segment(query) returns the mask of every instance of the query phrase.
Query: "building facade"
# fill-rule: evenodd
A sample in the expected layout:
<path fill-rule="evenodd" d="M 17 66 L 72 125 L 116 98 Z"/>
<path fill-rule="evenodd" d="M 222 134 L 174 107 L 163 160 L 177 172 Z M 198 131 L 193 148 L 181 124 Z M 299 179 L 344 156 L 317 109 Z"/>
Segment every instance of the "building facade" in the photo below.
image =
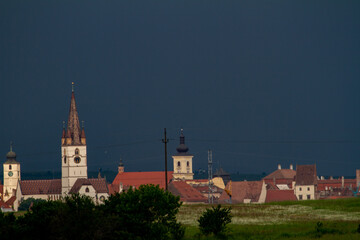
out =
<path fill-rule="evenodd" d="M 193 162 L 192 164 L 193 155 L 189 154 L 188 152 L 189 148 L 185 145 L 185 138 L 183 133 L 183 129 L 181 129 L 180 142 L 180 143 L 176 150 L 177 150 L 177 154 L 176 154 L 172 156 L 173 160 L 173 179 L 176 180 L 192 180 L 194 175 L 193 170 Z"/>

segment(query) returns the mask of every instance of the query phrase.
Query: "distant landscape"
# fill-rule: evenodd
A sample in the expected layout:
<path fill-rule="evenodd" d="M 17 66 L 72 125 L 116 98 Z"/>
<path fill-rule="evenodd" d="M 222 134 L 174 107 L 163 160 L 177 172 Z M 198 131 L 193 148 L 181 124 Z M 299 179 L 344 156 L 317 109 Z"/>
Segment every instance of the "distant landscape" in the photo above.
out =
<path fill-rule="evenodd" d="M 60 179 L 61 177 L 61 172 L 59 171 L 53 171 L 55 172 L 48 170 L 50 171 L 27 172 L 22 172 L 21 175 L 21 179 L 24 180 L 31 180 L 52 179 Z M 236 172 L 238 173 L 230 173 L 232 181 L 256 181 L 260 180 L 267 175 L 267 173 L 255 174 L 250 174 L 240 173 Z M 106 178 L 107 182 L 111 183 L 114 179 L 116 177 L 117 173 L 116 171 L 110 171 L 106 170 L 101 172 L 101 176 Z M 207 173 L 199 173 L 195 172 L 194 177 L 194 179 L 208 179 Z M 98 171 L 88 171 L 88 177 L 91 178 L 97 178 L 99 173 Z M 356 177 L 354 176 L 345 176 L 346 179 L 353 179 Z M 1 173 L 0 175 L 1 183 L 3 180 L 3 173 Z M 333 176 L 334 178 L 338 178 L 340 176 Z M 329 178 L 329 176 L 325 176 L 325 178 Z"/>

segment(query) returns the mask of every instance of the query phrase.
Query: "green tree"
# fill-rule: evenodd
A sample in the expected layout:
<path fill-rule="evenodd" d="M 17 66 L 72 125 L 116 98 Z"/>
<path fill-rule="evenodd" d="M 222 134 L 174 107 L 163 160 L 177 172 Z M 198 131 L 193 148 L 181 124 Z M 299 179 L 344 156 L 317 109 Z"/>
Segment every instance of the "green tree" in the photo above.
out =
<path fill-rule="evenodd" d="M 47 200 L 39 199 L 29 198 L 27 199 L 22 201 L 20 205 L 19 206 L 18 210 L 20 211 L 24 211 L 29 210 L 30 206 L 33 204 L 40 202 L 44 202 Z"/>
<path fill-rule="evenodd" d="M 127 192 L 110 196 L 103 206 L 100 206 L 104 215 L 111 216 L 109 219 L 114 224 L 107 224 L 107 226 L 112 226 L 114 229 L 107 229 L 107 232 L 112 233 L 106 237 L 114 239 L 124 238 L 129 239 L 179 239 L 183 237 L 184 233 L 184 228 L 176 220 L 176 215 L 178 212 L 181 205 L 179 198 L 164 190 L 159 188 L 159 186 L 149 185 L 143 185 L 136 189 L 130 188 Z"/>
<path fill-rule="evenodd" d="M 231 221 L 231 208 L 221 208 L 221 207 L 220 203 L 217 207 L 213 207 L 210 209 L 206 209 L 204 213 L 202 214 L 198 220 L 200 230 L 203 234 L 208 235 L 212 233 L 215 235 L 224 234 L 226 230 L 226 225 L 230 223 Z"/>

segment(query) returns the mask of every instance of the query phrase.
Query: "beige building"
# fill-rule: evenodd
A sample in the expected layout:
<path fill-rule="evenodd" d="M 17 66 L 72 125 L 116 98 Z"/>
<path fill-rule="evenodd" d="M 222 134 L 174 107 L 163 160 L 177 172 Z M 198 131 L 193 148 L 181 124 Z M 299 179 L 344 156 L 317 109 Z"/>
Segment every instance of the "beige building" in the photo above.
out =
<path fill-rule="evenodd" d="M 8 201 L 12 196 L 15 196 L 17 184 L 21 180 L 20 167 L 20 163 L 16 161 L 16 153 L 12 151 L 12 143 L 10 146 L 10 150 L 6 155 L 7 160 L 6 161 L 3 165 L 3 175 L 4 177 L 3 192 L 2 194 L 4 202 Z"/>
<path fill-rule="evenodd" d="M 193 170 L 192 163 L 193 155 L 189 154 L 188 152 L 188 148 L 185 144 L 185 138 L 183 134 L 183 129 L 181 129 L 180 141 L 180 145 L 177 148 L 177 154 L 173 156 L 172 155 L 173 161 L 173 179 L 176 180 L 192 180 L 193 178 Z"/>

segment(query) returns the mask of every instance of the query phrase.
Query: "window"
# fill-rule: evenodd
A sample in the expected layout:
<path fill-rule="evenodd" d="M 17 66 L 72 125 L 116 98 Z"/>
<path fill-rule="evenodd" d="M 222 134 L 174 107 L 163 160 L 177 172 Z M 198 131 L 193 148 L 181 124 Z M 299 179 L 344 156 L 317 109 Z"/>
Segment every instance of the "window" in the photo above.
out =
<path fill-rule="evenodd" d="M 64 164 L 66 164 L 66 156 L 64 156 Z"/>
<path fill-rule="evenodd" d="M 89 188 L 87 187 L 85 190 L 86 194 L 87 193 L 89 192 Z"/>
<path fill-rule="evenodd" d="M 299 200 L 302 200 L 303 199 L 301 194 L 300 196 L 299 194 Z"/>
<path fill-rule="evenodd" d="M 300 186 L 299 191 L 302 191 L 302 188 Z"/>
<path fill-rule="evenodd" d="M 311 196 L 309 195 L 307 195 L 307 199 L 310 200 L 311 198 Z"/>
<path fill-rule="evenodd" d="M 189 167 L 189 161 L 187 161 L 187 167 Z"/>
<path fill-rule="evenodd" d="M 9 170 L 12 170 L 12 166 L 10 164 L 9 166 Z"/>
<path fill-rule="evenodd" d="M 180 161 L 178 161 L 177 166 L 180 167 Z"/>
<path fill-rule="evenodd" d="M 308 187 L 307 190 L 310 191 L 310 187 Z"/>
<path fill-rule="evenodd" d="M 75 154 L 78 155 L 79 153 L 79 149 L 77 147 L 75 150 Z"/>
<path fill-rule="evenodd" d="M 74 160 L 74 162 L 78 164 L 78 163 L 82 162 L 81 161 L 80 157 L 75 157 Z"/>

